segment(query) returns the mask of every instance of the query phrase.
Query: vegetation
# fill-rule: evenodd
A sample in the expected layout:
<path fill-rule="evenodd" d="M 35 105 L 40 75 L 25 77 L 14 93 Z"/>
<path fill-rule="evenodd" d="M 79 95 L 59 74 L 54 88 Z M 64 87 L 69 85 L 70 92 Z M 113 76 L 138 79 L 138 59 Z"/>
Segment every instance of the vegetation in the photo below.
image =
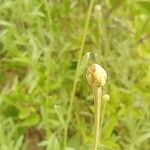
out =
<path fill-rule="evenodd" d="M 107 104 L 106 112 L 101 132 L 101 141 L 99 144 L 99 150 L 149 150 L 150 144 L 150 96 L 149 92 L 150 88 L 150 19 L 150 0 L 144 0 L 82 0 L 0 0 L 0 150 L 37 150 L 41 149 L 52 150 L 61 150 L 64 148 L 67 150 L 91 150 L 93 139 L 93 130 L 94 114 L 93 97 L 91 89 L 86 80 L 86 75 L 87 67 L 95 62 L 101 65 L 107 70 L 108 76 L 108 82 L 103 89 L 104 93 L 109 93 L 111 99 Z"/>

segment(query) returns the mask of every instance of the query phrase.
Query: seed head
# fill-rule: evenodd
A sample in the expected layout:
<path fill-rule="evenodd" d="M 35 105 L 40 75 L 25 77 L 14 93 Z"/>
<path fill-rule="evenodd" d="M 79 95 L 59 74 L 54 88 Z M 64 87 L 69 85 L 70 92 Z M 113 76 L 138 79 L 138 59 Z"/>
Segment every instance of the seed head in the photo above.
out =
<path fill-rule="evenodd" d="M 93 64 L 88 68 L 86 76 L 88 82 L 92 87 L 96 87 L 99 88 L 105 85 L 107 80 L 107 73 L 104 68 L 97 64 Z"/>

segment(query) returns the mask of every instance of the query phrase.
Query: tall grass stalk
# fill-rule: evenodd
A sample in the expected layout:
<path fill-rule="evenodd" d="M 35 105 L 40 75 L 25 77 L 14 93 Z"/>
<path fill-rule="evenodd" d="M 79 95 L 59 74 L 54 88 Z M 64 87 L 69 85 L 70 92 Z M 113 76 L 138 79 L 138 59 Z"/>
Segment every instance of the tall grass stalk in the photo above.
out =
<path fill-rule="evenodd" d="M 92 10 L 94 5 L 94 1 L 96 0 L 91 0 L 90 3 L 89 8 L 87 13 L 87 17 L 85 23 L 85 25 L 82 38 L 81 43 L 81 45 L 78 57 L 77 65 L 75 75 L 74 84 L 73 82 L 73 87 L 71 95 L 71 97 L 68 110 L 67 117 L 66 126 L 64 130 L 64 149 L 67 145 L 67 140 L 68 132 L 68 128 L 71 118 L 73 108 L 74 98 L 76 90 L 78 79 L 78 72 L 82 57 L 85 43 L 86 37 L 88 32 L 88 28 L 90 20 L 91 14 L 92 14 Z"/>
<path fill-rule="evenodd" d="M 93 146 L 93 150 L 97 150 L 99 141 L 99 135 L 100 123 L 101 111 L 102 95 L 102 87 L 106 84 L 107 78 L 107 73 L 104 68 L 97 64 L 92 64 L 92 65 L 88 67 L 87 73 L 86 75 L 88 83 L 93 89 L 94 101 L 95 114 L 94 119 L 95 120 L 94 127 L 94 135 Z"/>
<path fill-rule="evenodd" d="M 95 111 L 95 115 L 94 119 L 95 117 L 94 130 L 94 137 L 93 146 L 93 150 L 97 150 L 98 145 L 99 141 L 99 134 L 100 130 L 99 132 L 100 126 L 100 114 L 101 106 L 102 92 L 102 88 L 93 87 L 94 102 Z"/>

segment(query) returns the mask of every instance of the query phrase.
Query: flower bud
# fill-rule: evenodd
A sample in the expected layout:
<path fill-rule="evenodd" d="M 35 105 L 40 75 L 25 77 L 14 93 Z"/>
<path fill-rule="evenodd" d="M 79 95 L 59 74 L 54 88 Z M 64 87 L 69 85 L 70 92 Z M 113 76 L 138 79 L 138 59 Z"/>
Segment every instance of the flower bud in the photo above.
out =
<path fill-rule="evenodd" d="M 93 64 L 88 68 L 86 76 L 88 82 L 92 87 L 96 87 L 99 88 L 105 85 L 107 80 L 107 74 L 104 68 L 97 64 Z"/>
<path fill-rule="evenodd" d="M 95 20 L 96 18 L 96 20 L 100 18 L 102 14 L 102 10 L 101 5 L 98 4 L 94 6 L 93 16 Z"/>
<path fill-rule="evenodd" d="M 101 9 L 101 5 L 97 4 L 94 6 L 94 11 L 99 13 L 100 12 L 102 8 Z"/>
<path fill-rule="evenodd" d="M 110 95 L 106 94 L 103 95 L 103 100 L 105 101 L 109 101 L 110 99 Z"/>

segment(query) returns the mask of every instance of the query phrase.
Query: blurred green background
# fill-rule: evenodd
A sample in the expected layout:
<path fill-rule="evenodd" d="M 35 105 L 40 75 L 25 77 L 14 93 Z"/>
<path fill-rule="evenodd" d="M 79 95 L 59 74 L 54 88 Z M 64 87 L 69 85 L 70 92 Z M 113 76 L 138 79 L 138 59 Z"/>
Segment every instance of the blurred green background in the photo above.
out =
<path fill-rule="evenodd" d="M 104 93 L 108 93 L 110 97 L 107 107 L 102 132 L 102 140 L 99 146 L 101 150 L 150 150 L 150 50 L 150 0 L 95 0 L 92 11 L 82 56 L 81 63 L 78 58 L 81 46 L 86 18 L 89 7 L 90 0 L 0 0 L 0 150 L 39 150 L 43 149 L 50 150 L 62 150 L 64 143 L 64 130 L 66 123 L 67 114 L 74 83 L 76 79 L 75 72 L 77 72 L 77 85 L 75 92 L 71 118 L 68 128 L 68 143 L 65 150 L 90 150 L 93 139 L 93 124 L 94 118 L 92 89 L 87 83 L 85 75 L 87 68 L 91 63 L 96 62 L 103 66 L 108 71 L 108 80 L 107 84 L 104 88 Z M 79 63 L 79 67 L 77 71 L 76 70 L 77 63 Z"/>

